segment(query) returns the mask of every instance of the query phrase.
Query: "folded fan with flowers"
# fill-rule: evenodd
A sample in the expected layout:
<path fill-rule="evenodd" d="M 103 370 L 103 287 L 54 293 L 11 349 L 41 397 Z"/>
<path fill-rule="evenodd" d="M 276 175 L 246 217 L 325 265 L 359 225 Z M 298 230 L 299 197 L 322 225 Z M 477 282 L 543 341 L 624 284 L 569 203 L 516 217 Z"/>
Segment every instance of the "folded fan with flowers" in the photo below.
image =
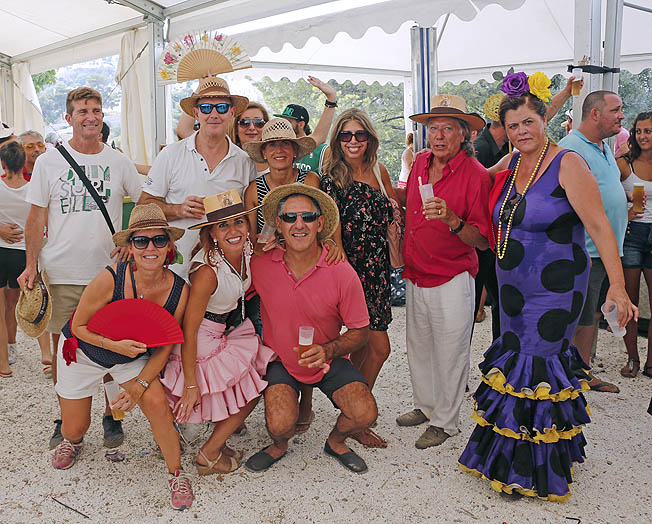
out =
<path fill-rule="evenodd" d="M 245 50 L 232 38 L 217 31 L 200 31 L 181 36 L 167 45 L 159 58 L 157 69 L 159 85 L 163 85 L 193 80 L 252 67 L 250 59 Z"/>

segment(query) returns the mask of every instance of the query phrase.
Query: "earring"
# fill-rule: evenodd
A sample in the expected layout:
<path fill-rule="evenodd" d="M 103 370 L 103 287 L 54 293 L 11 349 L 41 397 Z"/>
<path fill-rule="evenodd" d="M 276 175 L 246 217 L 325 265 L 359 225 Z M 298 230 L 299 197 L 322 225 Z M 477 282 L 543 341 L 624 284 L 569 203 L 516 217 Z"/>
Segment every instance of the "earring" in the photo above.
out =
<path fill-rule="evenodd" d="M 210 265 L 217 267 L 220 263 L 222 259 L 219 254 L 219 250 L 217 240 L 213 238 L 213 249 L 210 250 L 208 254 L 208 260 Z"/>
<path fill-rule="evenodd" d="M 129 258 L 128 261 L 130 268 L 132 272 L 136 272 L 137 270 L 136 264 L 135 263 L 135 259 L 133 253 L 132 253 Z"/>
<path fill-rule="evenodd" d="M 167 253 L 164 265 L 167 269 L 168 266 L 174 262 L 176 255 L 176 251 L 174 248 L 170 248 Z"/>
<path fill-rule="evenodd" d="M 249 233 L 247 233 L 246 241 L 243 250 L 245 256 L 250 257 L 252 256 L 254 249 L 253 245 L 251 241 Z"/>

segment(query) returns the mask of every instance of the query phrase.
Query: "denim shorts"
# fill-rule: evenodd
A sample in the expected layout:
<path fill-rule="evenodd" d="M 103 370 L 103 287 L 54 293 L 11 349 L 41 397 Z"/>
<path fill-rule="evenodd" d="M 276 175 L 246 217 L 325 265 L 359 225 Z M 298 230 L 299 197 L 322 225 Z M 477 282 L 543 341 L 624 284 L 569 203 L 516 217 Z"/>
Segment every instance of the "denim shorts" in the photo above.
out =
<path fill-rule="evenodd" d="M 652 269 L 652 223 L 634 221 L 629 223 L 623 246 L 624 255 L 622 261 L 623 268 L 639 268 Z"/>

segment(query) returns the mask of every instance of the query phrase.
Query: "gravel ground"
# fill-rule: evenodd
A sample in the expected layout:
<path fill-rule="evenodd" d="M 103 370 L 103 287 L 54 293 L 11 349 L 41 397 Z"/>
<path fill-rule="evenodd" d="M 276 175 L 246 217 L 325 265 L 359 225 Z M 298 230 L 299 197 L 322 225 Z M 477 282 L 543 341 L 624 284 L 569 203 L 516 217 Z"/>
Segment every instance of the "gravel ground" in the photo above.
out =
<path fill-rule="evenodd" d="M 397 415 L 411 408 L 411 391 L 404 340 L 405 308 L 393 308 L 394 321 L 390 329 L 393 353 L 380 374 L 375 391 L 380 413 L 376 430 L 390 442 L 386 450 L 369 450 L 353 442 L 352 446 L 369 464 L 369 473 L 355 476 L 323 453 L 323 445 L 337 412 L 320 392 L 314 392 L 315 421 L 307 433 L 292 440 L 289 454 L 267 472 L 254 475 L 243 468 L 230 475 L 198 477 L 191 463 L 197 450 L 188 449 L 182 458 L 185 469 L 191 473 L 196 500 L 191 510 L 179 513 L 170 509 L 165 467 L 144 417 L 137 409 L 125 419 L 125 463 L 113 464 L 104 459 L 101 428 L 102 398 L 96 395 L 91 427 L 77 465 L 66 471 L 52 470 L 47 445 L 58 411 L 52 385 L 41 375 L 37 342 L 19 334 L 19 359 L 12 379 L 0 379 L 0 417 L 2 433 L 0 463 L 0 523 L 35 522 L 43 523 L 88 522 L 85 518 L 53 501 L 53 497 L 88 516 L 93 522 L 248 522 L 267 523 L 302 522 L 357 522 L 526 523 L 627 523 L 638 524 L 652 522 L 652 477 L 648 463 L 652 418 L 645 413 L 652 393 L 652 380 L 640 375 L 634 379 L 623 379 L 618 372 L 625 361 L 624 348 L 610 333 L 600 332 L 597 365 L 601 377 L 619 384 L 621 394 L 587 393 L 594 420 L 586 429 L 588 461 L 575 467 L 571 501 L 561 504 L 528 499 L 507 503 L 484 482 L 458 470 L 457 460 L 472 429 L 470 392 L 461 409 L 460 433 L 440 447 L 419 451 L 413 445 L 424 427 L 400 428 L 394 422 Z M 249 456 L 268 442 L 261 403 L 247 421 L 248 434 L 230 439 L 230 444 Z M 490 317 L 477 326 L 472 348 L 470 385 L 472 392 L 480 380 L 477 364 L 490 341 Z"/>

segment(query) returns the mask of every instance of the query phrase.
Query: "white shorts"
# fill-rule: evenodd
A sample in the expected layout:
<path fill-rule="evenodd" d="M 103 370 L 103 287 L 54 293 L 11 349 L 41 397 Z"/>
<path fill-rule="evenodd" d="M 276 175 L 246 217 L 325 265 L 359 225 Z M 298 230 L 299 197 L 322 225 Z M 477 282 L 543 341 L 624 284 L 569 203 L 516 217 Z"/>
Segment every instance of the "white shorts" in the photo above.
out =
<path fill-rule="evenodd" d="M 54 389 L 60 397 L 67 399 L 80 399 L 90 397 L 97 393 L 105 375 L 109 373 L 118 384 L 123 384 L 136 377 L 144 367 L 150 356 L 146 354 L 135 360 L 124 364 L 118 364 L 108 368 L 102 366 L 91 361 L 79 347 L 76 352 L 76 362 L 67 365 L 62 355 L 62 348 L 65 337 L 61 336 L 57 353 L 57 383 Z"/>

